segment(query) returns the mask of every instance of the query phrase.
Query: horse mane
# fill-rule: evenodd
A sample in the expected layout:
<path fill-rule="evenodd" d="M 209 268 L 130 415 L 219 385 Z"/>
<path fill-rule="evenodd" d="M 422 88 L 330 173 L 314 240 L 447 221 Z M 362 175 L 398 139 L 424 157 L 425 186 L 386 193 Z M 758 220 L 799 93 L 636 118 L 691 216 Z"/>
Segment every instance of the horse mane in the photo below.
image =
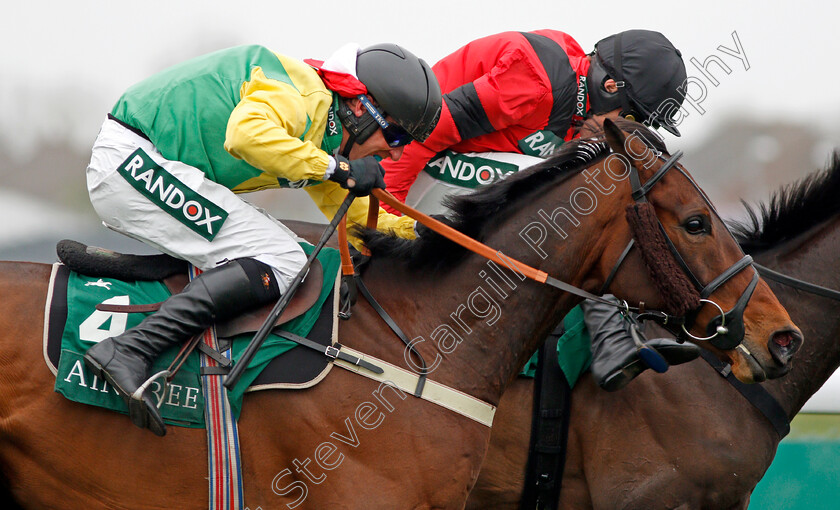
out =
<path fill-rule="evenodd" d="M 742 201 L 748 215 L 747 220 L 727 222 L 730 229 L 746 253 L 760 253 L 796 236 L 814 226 L 827 220 L 840 212 L 840 202 L 837 198 L 840 194 L 840 151 L 835 150 L 830 158 L 829 163 L 825 169 L 813 173 L 791 184 L 782 187 L 772 194 L 769 203 L 762 203 L 752 206 Z"/>
<path fill-rule="evenodd" d="M 568 178 L 592 163 L 605 157 L 610 150 L 604 141 L 588 140 L 567 142 L 554 154 L 544 161 L 480 188 L 468 194 L 447 196 L 443 204 L 448 210 L 444 218 L 437 218 L 456 230 L 478 241 L 483 241 L 486 233 L 498 219 L 497 214 L 541 189 Z M 434 270 L 454 265 L 468 253 L 464 248 L 429 230 L 415 240 L 409 240 L 374 230 L 357 228 L 355 233 L 376 258 L 394 259 L 403 262 L 410 268 L 420 270 Z"/>
<path fill-rule="evenodd" d="M 485 235 L 499 220 L 498 214 L 506 210 L 512 210 L 515 204 L 523 201 L 539 190 L 567 179 L 587 167 L 602 160 L 611 152 L 602 133 L 594 137 L 565 143 L 551 156 L 544 161 L 467 194 L 447 196 L 443 205 L 449 210 L 444 218 L 438 218 L 449 226 L 478 241 L 483 241 Z M 466 249 L 429 230 L 415 240 L 402 239 L 394 235 L 364 228 L 356 228 L 355 233 L 377 259 L 384 258 L 397 260 L 413 270 L 437 270 L 452 266 L 469 253 Z M 660 138 L 641 124 L 617 118 L 617 123 L 623 131 L 638 133 L 647 146 L 666 153 L 664 143 Z"/>

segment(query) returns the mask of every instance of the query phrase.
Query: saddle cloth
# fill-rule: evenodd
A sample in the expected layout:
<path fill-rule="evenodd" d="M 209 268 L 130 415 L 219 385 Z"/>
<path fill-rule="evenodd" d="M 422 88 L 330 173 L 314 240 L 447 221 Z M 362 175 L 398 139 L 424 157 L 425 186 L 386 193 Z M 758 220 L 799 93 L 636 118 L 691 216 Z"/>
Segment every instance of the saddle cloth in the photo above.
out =
<path fill-rule="evenodd" d="M 564 331 L 558 339 L 556 350 L 557 354 L 556 360 L 564 374 L 571 388 L 573 388 L 581 374 L 589 368 L 592 360 L 590 345 L 591 341 L 586 326 L 582 309 L 579 304 L 565 316 L 562 323 Z M 538 361 L 539 350 L 531 358 L 522 370 L 519 375 L 525 377 L 534 378 Z"/>
<path fill-rule="evenodd" d="M 91 375 L 83 363 L 83 354 L 93 343 L 118 334 L 139 323 L 147 313 L 122 313 L 97 310 L 96 306 L 102 303 L 116 305 L 158 303 L 170 296 L 170 290 L 160 281 L 125 281 L 112 278 L 84 276 L 57 262 L 54 266 L 46 306 L 44 334 L 44 354 L 46 364 L 56 376 L 55 390 L 73 401 L 103 407 L 125 413 L 125 404 L 113 389 Z M 310 387 L 323 379 L 332 367 L 330 359 L 311 349 L 297 348 L 298 344 L 271 333 L 229 396 L 234 416 L 238 417 L 245 392 L 272 389 L 294 389 Z M 310 339 L 324 345 L 334 344 L 337 337 L 337 296 L 339 257 L 336 250 L 325 249 L 317 256 L 324 274 L 322 287 L 313 306 L 282 325 L 282 329 Z M 200 370 L 197 352 L 193 352 L 165 389 L 158 379 L 150 389 L 159 398 L 163 398 L 161 413 L 167 424 L 198 428 L 204 428 L 204 404 L 200 389 Z M 253 332 L 237 334 L 227 338 L 235 362 L 253 337 Z M 167 369 L 181 347 L 177 346 L 164 352 L 153 365 L 150 375 Z M 313 246 L 301 242 L 305 251 Z"/>

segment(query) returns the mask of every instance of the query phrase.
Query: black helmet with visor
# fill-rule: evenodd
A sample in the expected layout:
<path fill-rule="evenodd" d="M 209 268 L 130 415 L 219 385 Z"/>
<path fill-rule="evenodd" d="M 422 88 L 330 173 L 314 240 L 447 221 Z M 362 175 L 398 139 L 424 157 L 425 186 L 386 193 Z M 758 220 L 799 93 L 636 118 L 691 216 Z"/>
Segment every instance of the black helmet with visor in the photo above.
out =
<path fill-rule="evenodd" d="M 680 51 L 661 33 L 647 30 L 630 30 L 607 37 L 596 43 L 595 50 L 591 55 L 588 77 L 590 102 L 595 113 L 604 113 L 620 107 L 622 116 L 646 123 L 655 128 L 662 127 L 676 136 L 680 136 L 674 117 L 684 98 L 677 88 L 684 85 L 687 75 Z M 613 93 L 607 92 L 603 85 L 608 78 L 612 78 L 619 89 Z"/>
<path fill-rule="evenodd" d="M 440 116 L 442 105 L 442 96 L 437 79 L 426 62 L 398 45 L 387 43 L 368 47 L 360 51 L 357 58 L 356 69 L 358 78 L 365 86 L 377 104 L 372 103 L 362 96 L 362 103 L 382 128 L 389 145 L 394 146 L 403 145 L 412 139 L 423 141 L 430 135 Z M 393 123 L 385 120 L 385 115 L 392 117 Z"/>

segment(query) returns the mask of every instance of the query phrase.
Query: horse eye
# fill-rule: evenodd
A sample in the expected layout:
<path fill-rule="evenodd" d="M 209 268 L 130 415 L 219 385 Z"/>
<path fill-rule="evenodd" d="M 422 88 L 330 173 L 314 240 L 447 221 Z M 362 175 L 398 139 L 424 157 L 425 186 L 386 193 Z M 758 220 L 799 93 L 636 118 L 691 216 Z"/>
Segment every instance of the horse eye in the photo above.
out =
<path fill-rule="evenodd" d="M 709 226 L 709 222 L 704 217 L 700 216 L 693 216 L 684 222 L 683 226 L 688 233 L 692 235 L 698 235 L 710 232 Z"/>

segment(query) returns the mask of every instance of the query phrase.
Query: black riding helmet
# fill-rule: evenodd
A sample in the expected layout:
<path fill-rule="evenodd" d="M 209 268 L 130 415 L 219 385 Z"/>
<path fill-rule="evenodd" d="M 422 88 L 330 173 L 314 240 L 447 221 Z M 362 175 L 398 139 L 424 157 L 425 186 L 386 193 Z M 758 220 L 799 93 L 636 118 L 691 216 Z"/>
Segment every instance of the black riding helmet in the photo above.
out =
<path fill-rule="evenodd" d="M 682 105 L 684 97 L 677 89 L 685 83 L 687 75 L 680 51 L 661 33 L 647 30 L 630 30 L 607 37 L 596 43 L 588 75 L 590 102 L 595 113 L 604 113 L 621 107 L 621 116 L 630 116 L 636 121 L 648 123 L 655 128 L 662 127 L 676 136 L 680 136 L 673 117 L 678 108 L 665 106 L 657 112 L 658 107 L 667 101 Z M 602 85 L 609 78 L 614 79 L 619 87 L 616 93 L 608 93 Z"/>
<path fill-rule="evenodd" d="M 442 97 L 438 81 L 427 63 L 410 52 L 395 44 L 386 43 L 367 47 L 358 54 L 356 65 L 357 77 L 366 87 L 384 114 L 388 115 L 415 140 L 424 141 L 432 132 L 440 116 L 442 105 Z"/>

